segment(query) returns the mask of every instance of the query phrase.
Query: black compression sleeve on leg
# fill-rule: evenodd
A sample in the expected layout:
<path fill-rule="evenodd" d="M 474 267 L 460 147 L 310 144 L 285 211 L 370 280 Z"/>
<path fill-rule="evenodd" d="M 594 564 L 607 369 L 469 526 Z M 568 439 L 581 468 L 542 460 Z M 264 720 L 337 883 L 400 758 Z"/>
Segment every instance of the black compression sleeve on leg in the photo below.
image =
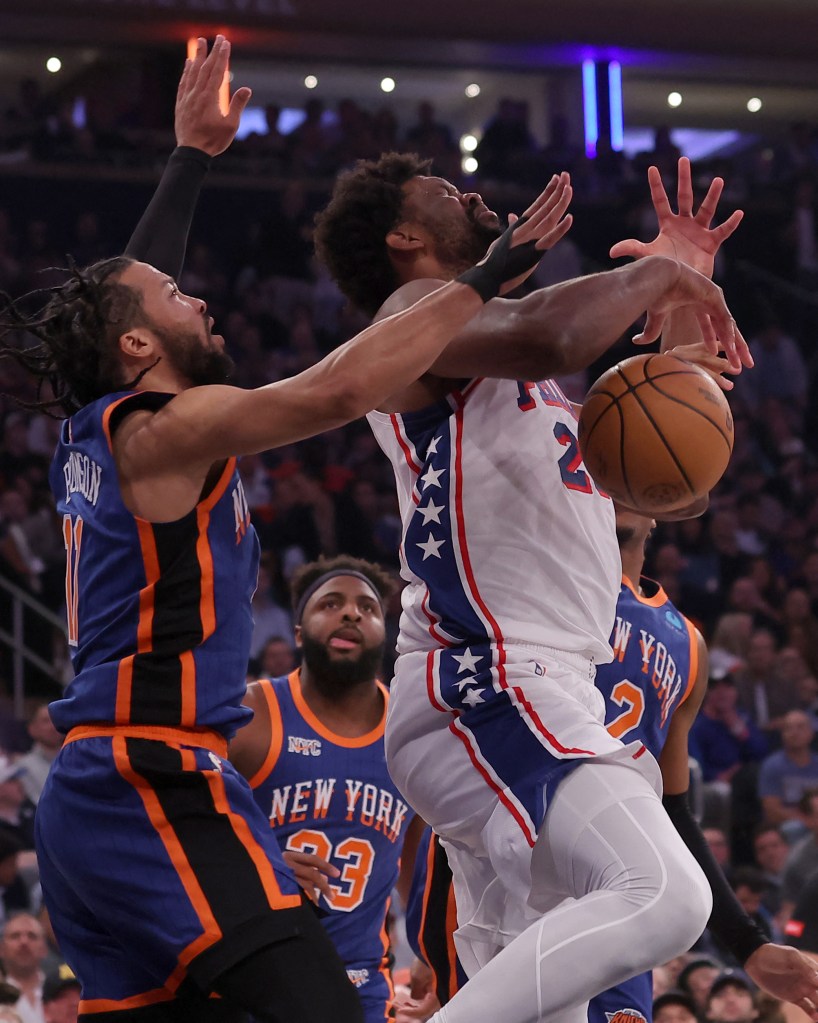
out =
<path fill-rule="evenodd" d="M 177 147 L 171 155 L 155 193 L 126 247 L 125 254 L 139 261 L 148 263 L 175 278 L 181 274 L 189 232 L 200 190 L 212 158 L 202 151 L 191 147 Z"/>
<path fill-rule="evenodd" d="M 715 936 L 742 965 L 761 946 L 770 940 L 743 909 L 726 879 L 712 852 L 700 827 L 690 811 L 686 793 L 663 796 L 663 804 L 678 833 L 701 867 L 710 885 L 713 896 L 713 910 L 707 925 Z"/>

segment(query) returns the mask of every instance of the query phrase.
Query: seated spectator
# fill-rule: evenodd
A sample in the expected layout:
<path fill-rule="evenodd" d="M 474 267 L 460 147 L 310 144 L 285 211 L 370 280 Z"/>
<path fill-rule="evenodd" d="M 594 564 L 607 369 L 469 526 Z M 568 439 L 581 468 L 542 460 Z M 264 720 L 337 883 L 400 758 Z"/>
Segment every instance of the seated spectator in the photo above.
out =
<path fill-rule="evenodd" d="M 753 844 L 755 861 L 766 882 L 766 890 L 762 897 L 762 904 L 773 917 L 778 913 L 781 907 L 781 890 L 784 872 L 790 849 L 789 845 L 778 827 L 768 823 L 759 824 L 754 833 Z"/>
<path fill-rule="evenodd" d="M 56 730 L 50 716 L 47 703 L 38 703 L 31 714 L 28 724 L 28 732 L 33 741 L 32 749 L 16 762 L 15 766 L 19 772 L 19 780 L 27 800 L 36 806 L 52 764 L 63 743 L 63 735 Z"/>
<path fill-rule="evenodd" d="M 722 679 L 711 679 L 704 700 L 702 708 L 690 731 L 690 751 L 701 767 L 705 783 L 719 782 L 728 784 L 743 765 L 760 761 L 767 752 L 767 742 L 751 720 L 748 714 L 738 709 L 738 692 L 733 679 L 728 675 Z"/>
<path fill-rule="evenodd" d="M 771 942 L 779 940 L 780 936 L 777 932 L 773 919 L 763 905 L 763 899 L 767 886 L 766 880 L 762 872 L 753 867 L 738 867 L 734 873 L 731 885 L 741 906 Z"/>
<path fill-rule="evenodd" d="M 18 841 L 22 849 L 34 850 L 34 824 L 35 804 L 26 796 L 21 779 L 22 769 L 18 763 L 10 761 L 6 758 L 0 757 L 0 835 L 10 835 Z"/>
<path fill-rule="evenodd" d="M 0 945 L 0 953 L 8 981 L 18 988 L 21 994 L 14 1007 L 24 1023 L 45 1023 L 42 1004 L 42 989 L 45 978 L 42 968 L 47 952 L 41 925 L 33 915 L 23 912 L 9 918 L 3 929 Z"/>
<path fill-rule="evenodd" d="M 19 839 L 10 833 L 0 832 L 0 915 L 3 920 L 10 919 L 14 914 L 31 910 L 31 896 L 27 885 L 20 871 L 19 857 L 23 850 L 23 846 Z"/>
<path fill-rule="evenodd" d="M 745 667 L 734 674 L 738 696 L 738 705 L 765 734 L 772 744 L 778 745 L 779 737 L 777 731 L 782 726 L 784 714 L 795 705 L 797 698 L 797 688 L 793 682 L 784 682 L 776 672 L 777 641 L 773 633 L 767 628 L 759 628 L 754 631 L 748 644 Z"/>
<path fill-rule="evenodd" d="M 721 828 L 715 827 L 704 827 L 703 833 L 712 854 L 717 863 L 726 876 L 730 877 L 731 869 L 731 861 L 729 841 L 726 834 Z"/>
<path fill-rule="evenodd" d="M 81 985 L 79 981 L 67 965 L 63 964 L 55 974 L 46 977 L 43 985 L 42 1000 L 44 1019 L 45 1023 L 77 1023 L 81 991 Z"/>
<path fill-rule="evenodd" d="M 810 748 L 815 733 L 809 717 L 803 710 L 792 710 L 784 715 L 781 729 L 782 749 L 769 755 L 762 761 L 759 771 L 759 795 L 761 799 L 765 821 L 780 826 L 790 840 L 804 834 L 803 827 L 798 809 L 799 800 L 807 789 L 818 786 L 818 755 Z"/>
<path fill-rule="evenodd" d="M 653 1013 L 653 1023 L 697 1023 L 696 1006 L 691 997 L 680 990 L 670 990 L 661 995 L 654 1000 L 652 1009 Z"/>
<path fill-rule="evenodd" d="M 745 612 L 729 612 L 722 615 L 717 621 L 709 647 L 710 661 L 710 673 L 713 678 L 722 677 L 729 673 L 733 674 L 745 665 L 747 649 L 753 629 L 752 616 Z"/>
<path fill-rule="evenodd" d="M 714 981 L 723 972 L 723 965 L 715 959 L 707 958 L 695 959 L 682 969 L 679 975 L 678 982 L 679 989 L 693 1000 L 696 1007 L 697 1016 L 703 1015 L 711 987 Z"/>
<path fill-rule="evenodd" d="M 706 1018 L 713 1023 L 751 1023 L 758 1018 L 759 1013 L 755 1003 L 752 985 L 742 972 L 730 970 L 721 974 L 714 980 L 706 1001 Z"/>
<path fill-rule="evenodd" d="M 272 642 L 271 637 L 288 636 L 292 634 L 292 617 L 288 610 L 274 599 L 272 573 L 263 559 L 259 566 L 258 583 L 252 602 L 252 611 L 254 624 L 251 642 L 250 653 L 251 660 L 263 660 L 263 649 Z"/>
<path fill-rule="evenodd" d="M 782 884 L 782 917 L 788 918 L 806 883 L 812 874 L 818 870 L 818 787 L 806 790 L 799 803 L 799 810 L 808 833 L 793 846 L 790 852 L 785 869 Z"/>
<path fill-rule="evenodd" d="M 291 641 L 281 636 L 273 636 L 268 639 L 262 649 L 256 667 L 256 677 L 267 678 L 274 678 L 288 675 L 296 666 L 295 653 Z"/>

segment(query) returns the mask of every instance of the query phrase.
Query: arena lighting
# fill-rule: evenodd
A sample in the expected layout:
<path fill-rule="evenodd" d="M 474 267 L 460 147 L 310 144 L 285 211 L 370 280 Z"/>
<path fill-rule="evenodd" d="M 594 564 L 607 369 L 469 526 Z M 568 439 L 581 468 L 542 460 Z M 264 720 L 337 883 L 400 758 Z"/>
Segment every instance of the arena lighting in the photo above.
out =
<path fill-rule="evenodd" d="M 472 156 L 463 158 L 461 165 L 464 172 L 468 174 L 472 174 L 476 172 L 479 165 L 477 159 Z"/>
<path fill-rule="evenodd" d="M 394 79 L 390 77 L 386 77 L 381 80 L 380 85 L 381 90 L 386 93 L 391 93 L 395 88 L 396 83 Z"/>
<path fill-rule="evenodd" d="M 586 156 L 593 159 L 596 155 L 596 148 L 599 135 L 596 83 L 596 66 L 595 61 L 587 59 L 582 62 L 583 94 L 585 145 Z"/>
<path fill-rule="evenodd" d="M 610 126 L 611 147 L 614 151 L 621 152 L 624 144 L 624 133 L 622 87 L 622 77 L 621 64 L 617 61 L 611 61 L 608 67 Z"/>
<path fill-rule="evenodd" d="M 62 63 L 59 57 L 53 56 L 46 60 L 46 70 L 51 73 L 56 73 L 60 71 L 62 67 Z"/>
<path fill-rule="evenodd" d="M 219 94 L 219 104 L 221 112 L 224 116 L 228 112 L 230 100 L 230 74 L 229 69 L 226 69 L 224 79 L 220 87 Z M 187 41 L 187 58 L 192 61 L 195 57 L 197 51 L 198 37 L 190 37 Z"/>
<path fill-rule="evenodd" d="M 747 108 L 749 112 L 755 113 L 760 111 L 762 107 L 762 100 L 757 97 L 751 97 L 747 102 Z"/>
<path fill-rule="evenodd" d="M 675 91 L 668 94 L 667 101 L 669 106 L 674 107 L 679 107 L 683 100 L 682 95 L 678 92 Z"/>
<path fill-rule="evenodd" d="M 316 88 L 318 84 L 318 78 L 314 75 L 307 75 L 304 80 L 304 84 L 306 88 L 311 90 Z"/>
<path fill-rule="evenodd" d="M 468 85 L 465 89 L 465 95 L 469 98 L 475 98 L 480 95 L 481 89 L 478 83 L 473 83 Z"/>
<path fill-rule="evenodd" d="M 460 147 L 463 152 L 469 153 L 474 152 L 478 144 L 478 140 L 474 134 L 464 134 L 460 140 Z"/>

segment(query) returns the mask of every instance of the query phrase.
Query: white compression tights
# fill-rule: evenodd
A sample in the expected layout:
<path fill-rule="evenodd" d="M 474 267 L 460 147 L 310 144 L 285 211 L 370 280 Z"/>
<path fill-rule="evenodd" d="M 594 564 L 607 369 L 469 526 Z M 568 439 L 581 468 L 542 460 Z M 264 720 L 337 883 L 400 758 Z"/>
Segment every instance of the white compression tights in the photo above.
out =
<path fill-rule="evenodd" d="M 535 854 L 535 878 L 547 877 L 549 889 L 574 899 L 548 911 L 484 966 L 450 1002 L 432 1017 L 432 1023 L 534 1023 L 539 1020 L 571 1019 L 583 1013 L 572 1011 L 603 990 L 686 951 L 704 931 L 711 907 L 710 890 L 704 875 L 676 832 L 648 780 L 632 767 L 611 762 L 583 764 L 561 783 L 548 811 Z"/>

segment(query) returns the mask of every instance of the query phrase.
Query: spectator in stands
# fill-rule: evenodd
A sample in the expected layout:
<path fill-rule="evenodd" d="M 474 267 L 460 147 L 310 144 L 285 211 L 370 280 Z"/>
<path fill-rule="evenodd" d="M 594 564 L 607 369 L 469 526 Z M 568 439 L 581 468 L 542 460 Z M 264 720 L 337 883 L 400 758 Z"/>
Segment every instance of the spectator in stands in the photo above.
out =
<path fill-rule="evenodd" d="M 680 971 L 678 979 L 678 986 L 681 991 L 691 997 L 696 1007 L 697 1014 L 703 1015 L 711 987 L 715 979 L 719 976 L 723 969 L 723 965 L 715 959 L 705 958 L 699 958 L 693 960 Z"/>
<path fill-rule="evenodd" d="M 808 833 L 792 847 L 785 869 L 782 884 L 782 916 L 788 917 L 804 886 L 812 874 L 818 870 L 818 787 L 806 789 L 799 803 L 799 811 Z"/>
<path fill-rule="evenodd" d="M 791 710 L 783 716 L 781 728 L 782 749 L 769 755 L 762 761 L 759 771 L 759 795 L 761 799 L 765 821 L 780 826 L 785 834 L 791 839 L 802 836 L 804 828 L 798 808 L 801 798 L 807 789 L 818 787 L 818 755 L 810 748 L 815 732 L 808 715 L 803 710 Z"/>
<path fill-rule="evenodd" d="M 9 920 L 14 914 L 31 911 L 31 894 L 20 869 L 20 856 L 24 848 L 21 840 L 13 834 L 4 830 L 0 830 L 0 919 Z"/>
<path fill-rule="evenodd" d="M 753 632 L 748 643 L 745 666 L 734 674 L 738 696 L 738 705 L 765 734 L 773 745 L 778 745 L 779 738 L 776 732 L 782 725 L 784 715 L 797 701 L 797 690 L 794 682 L 785 682 L 776 672 L 777 641 L 774 634 L 767 628 L 760 628 Z"/>
<path fill-rule="evenodd" d="M 254 625 L 250 651 L 250 658 L 264 660 L 263 650 L 272 642 L 271 637 L 287 636 L 292 634 L 292 619 L 288 610 L 275 600 L 273 592 L 273 580 L 269 565 L 262 559 L 259 568 L 258 582 L 252 603 Z"/>
<path fill-rule="evenodd" d="M 45 1023 L 42 1002 L 42 990 L 45 977 L 42 967 L 47 951 L 42 929 L 38 920 L 28 913 L 20 913 L 9 918 L 4 926 L 0 943 L 0 955 L 5 969 L 6 979 L 20 990 L 21 994 L 14 1007 L 24 1023 Z"/>
<path fill-rule="evenodd" d="M 653 1023 L 697 1023 L 696 1007 L 693 999 L 682 991 L 674 990 L 669 990 L 655 998 L 653 1004 Z"/>
<path fill-rule="evenodd" d="M 710 661 L 710 673 L 712 677 L 722 677 L 729 673 L 734 674 L 745 665 L 747 649 L 753 628 L 752 616 L 744 612 L 729 612 L 722 615 L 717 621 L 709 647 Z"/>
<path fill-rule="evenodd" d="M 67 966 L 63 965 L 60 971 L 46 978 L 43 985 L 42 998 L 43 1010 L 45 1023 L 77 1023 L 81 991 L 81 984 Z"/>
<path fill-rule="evenodd" d="M 290 642 L 282 636 L 272 636 L 267 640 L 262 649 L 258 660 L 257 677 L 272 678 L 288 675 L 295 667 L 295 653 Z"/>
<path fill-rule="evenodd" d="M 725 831 L 718 827 L 711 826 L 703 828 L 703 834 L 714 858 L 724 873 L 729 877 L 731 870 L 731 865 L 730 846 Z"/>
<path fill-rule="evenodd" d="M 31 750 L 16 762 L 21 785 L 27 799 L 36 806 L 52 763 L 62 745 L 64 736 L 57 731 L 51 720 L 47 703 L 43 702 L 35 705 L 28 722 L 28 732 L 33 742 Z"/>
<path fill-rule="evenodd" d="M 763 899 L 767 886 L 765 878 L 762 872 L 751 866 L 745 866 L 736 868 L 731 883 L 738 900 L 744 910 L 751 918 L 770 941 L 778 941 L 780 937 L 776 930 L 772 917 L 763 905 Z"/>
<path fill-rule="evenodd" d="M 768 823 L 762 823 L 755 829 L 753 843 L 755 863 L 761 872 L 767 886 L 762 898 L 762 904 L 771 915 L 775 916 L 781 908 L 781 890 L 784 872 L 790 848 L 779 827 Z"/>
<path fill-rule="evenodd" d="M 690 734 L 690 752 L 701 766 L 705 783 L 721 782 L 728 785 L 743 765 L 759 762 L 767 752 L 767 743 L 748 715 L 738 708 L 738 692 L 734 681 L 729 675 L 721 679 L 711 679 L 701 711 L 693 725 Z"/>
<path fill-rule="evenodd" d="M 720 974 L 713 982 L 706 1001 L 706 1018 L 713 1023 L 751 1023 L 758 1018 L 759 1013 L 755 1003 L 752 986 L 748 979 L 740 972 L 731 970 Z"/>

